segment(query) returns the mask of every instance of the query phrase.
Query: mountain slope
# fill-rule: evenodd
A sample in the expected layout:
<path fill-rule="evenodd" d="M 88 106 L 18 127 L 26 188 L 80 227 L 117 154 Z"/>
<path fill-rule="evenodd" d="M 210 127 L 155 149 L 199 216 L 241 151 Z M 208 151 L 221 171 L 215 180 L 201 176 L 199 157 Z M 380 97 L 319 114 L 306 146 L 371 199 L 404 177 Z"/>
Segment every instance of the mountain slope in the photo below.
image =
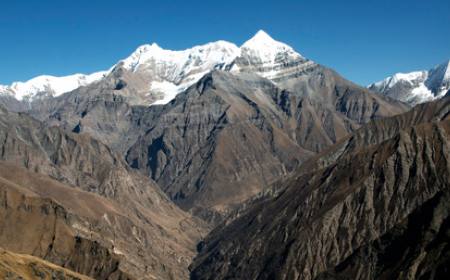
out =
<path fill-rule="evenodd" d="M 180 210 L 163 194 L 154 182 L 130 169 L 124 161 L 108 147 L 87 135 L 68 133 L 57 127 L 48 127 L 24 114 L 12 113 L 2 108 L 0 115 L 1 160 L 14 166 L 1 168 L 0 175 L 5 180 L 4 193 L 10 193 L 17 184 L 21 193 L 38 197 L 36 206 L 12 207 L 15 203 L 21 205 L 21 199 L 10 200 L 9 195 L 5 196 L 3 205 L 11 205 L 1 209 L 3 230 L 1 246 L 8 249 L 10 245 L 17 251 L 38 256 L 59 264 L 65 264 L 71 257 L 73 247 L 78 254 L 84 254 L 90 250 L 99 250 L 102 254 L 99 261 L 103 266 L 102 270 L 94 269 L 98 262 L 84 262 L 82 257 L 75 258 L 71 264 L 74 270 L 87 269 L 89 273 L 108 273 L 108 266 L 103 265 L 104 261 L 123 274 L 139 279 L 155 277 L 165 279 L 186 277 L 186 268 L 193 254 L 196 241 L 207 229 L 201 222 Z M 46 249 L 52 239 L 40 239 L 40 234 L 46 236 L 52 232 L 53 225 L 44 212 L 40 211 L 42 207 L 60 209 L 67 215 L 56 212 L 58 218 L 64 229 L 61 234 L 63 243 L 48 249 L 53 254 L 48 254 Z M 15 234 L 33 225 L 37 228 L 29 234 L 36 233 L 32 240 L 30 236 Z M 76 241 L 79 236 L 85 246 L 79 249 Z M 25 168 L 30 171 L 21 171 L 20 167 Z M 22 210 L 31 209 L 31 213 Z"/>
<path fill-rule="evenodd" d="M 285 174 L 312 153 L 302 148 L 289 134 L 289 120 L 273 100 L 281 91 L 272 83 L 254 74 L 245 74 L 238 76 L 222 71 L 216 71 L 207 75 L 194 87 L 181 94 L 170 104 L 158 111 L 146 133 L 141 136 L 129 150 L 126 158 L 130 165 L 145 172 L 159 183 L 162 189 L 184 209 L 188 209 L 224 212 L 231 206 L 259 192 L 274 179 Z"/>
<path fill-rule="evenodd" d="M 450 120 L 447 113 L 442 116 L 442 121 L 424 123 L 398 131 L 387 140 L 360 146 L 356 149 L 342 154 L 335 160 L 329 159 L 327 164 L 301 172 L 286 180 L 277 192 L 253 203 L 234 220 L 215 229 L 201 245 L 201 251 L 192 265 L 192 279 L 349 279 L 405 279 L 425 277 L 438 279 L 446 273 L 449 260 L 447 235 L 450 218 L 448 214 L 450 158 Z M 342 148 L 339 144 L 322 156 L 335 153 Z"/>
<path fill-rule="evenodd" d="M 379 82 L 369 85 L 368 88 L 374 91 L 382 94 L 413 105 L 429 101 L 443 97 L 450 88 L 450 60 L 439 65 L 428 71 L 419 71 L 408 73 L 398 73 Z"/>
<path fill-rule="evenodd" d="M 320 83 L 322 91 L 305 96 L 305 91 L 291 92 L 281 89 L 272 82 L 257 75 L 243 72 L 238 75 L 221 71 L 215 71 L 203 78 L 196 86 L 177 96 L 173 102 L 156 111 L 148 129 L 127 152 L 127 160 L 132 167 L 143 171 L 157 181 L 163 190 L 181 207 L 195 212 L 207 210 L 224 214 L 231 208 L 266 188 L 275 180 L 286 175 L 313 154 L 332 144 L 352 131 L 368 120 L 401 112 L 403 107 L 390 104 L 382 98 L 347 83 L 343 79 L 336 82 L 332 79 Z M 345 106 L 352 108 L 340 111 L 335 109 Z M 322 95 L 320 103 L 313 98 Z M 326 86 L 330 86 L 331 94 Z"/>
<path fill-rule="evenodd" d="M 39 278 L 45 280 L 49 279 L 74 280 L 84 280 L 93 279 L 52 264 L 35 257 L 28 255 L 18 254 L 7 251 L 0 248 L 0 277 L 3 279 L 17 279 L 30 280 Z"/>

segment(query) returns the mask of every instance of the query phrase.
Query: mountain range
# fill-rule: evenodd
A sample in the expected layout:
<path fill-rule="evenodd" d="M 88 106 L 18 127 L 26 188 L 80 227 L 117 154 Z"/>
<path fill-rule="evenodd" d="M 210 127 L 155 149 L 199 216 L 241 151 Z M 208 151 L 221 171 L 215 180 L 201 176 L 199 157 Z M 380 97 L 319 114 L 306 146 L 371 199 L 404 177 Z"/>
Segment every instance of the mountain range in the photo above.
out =
<path fill-rule="evenodd" d="M 83 86 L 86 86 L 103 78 L 112 73 L 125 72 L 123 83 L 131 81 L 136 89 L 135 104 L 166 104 L 178 94 L 197 82 L 201 77 L 212 70 L 217 69 L 235 72 L 251 67 L 264 77 L 276 78 L 276 72 L 282 65 L 283 60 L 295 61 L 304 59 L 290 47 L 274 40 L 261 29 L 255 36 L 239 47 L 232 43 L 224 41 L 218 41 L 180 51 L 164 50 L 155 43 L 138 47 L 130 56 L 120 61 L 106 71 L 100 71 L 89 75 L 77 74 L 63 77 L 41 76 L 32 79 L 26 82 L 16 82 L 9 86 L 0 86 L 0 94 L 29 102 L 45 97 L 55 97 Z"/>
<path fill-rule="evenodd" d="M 413 106 L 417 104 L 442 98 L 450 88 L 450 60 L 449 60 L 427 71 L 416 71 L 408 73 L 398 73 L 381 81 L 369 85 L 368 88 L 374 91 L 409 104 Z"/>
<path fill-rule="evenodd" d="M 444 275 L 449 261 L 446 234 L 448 227 L 448 123 L 450 94 L 446 84 L 447 68 L 439 66 L 427 74 L 423 84 L 437 90 L 433 101 L 419 105 L 399 97 L 411 93 L 393 94 L 372 87 L 362 87 L 346 79 L 333 70 L 306 58 L 284 43 L 276 41 L 263 31 L 259 31 L 239 47 L 232 43 L 219 41 L 180 51 L 164 50 L 156 44 L 144 45 L 109 69 L 89 75 L 78 74 L 65 77 L 40 76 L 29 81 L 0 87 L 0 245 L 15 275 L 38 273 L 79 274 L 96 279 L 338 279 L 351 275 L 351 279 L 414 278 Z M 37 269 L 30 263 L 33 257 L 39 259 Z M 411 242 L 397 245 L 402 238 Z M 389 260 L 392 250 L 399 253 Z"/>

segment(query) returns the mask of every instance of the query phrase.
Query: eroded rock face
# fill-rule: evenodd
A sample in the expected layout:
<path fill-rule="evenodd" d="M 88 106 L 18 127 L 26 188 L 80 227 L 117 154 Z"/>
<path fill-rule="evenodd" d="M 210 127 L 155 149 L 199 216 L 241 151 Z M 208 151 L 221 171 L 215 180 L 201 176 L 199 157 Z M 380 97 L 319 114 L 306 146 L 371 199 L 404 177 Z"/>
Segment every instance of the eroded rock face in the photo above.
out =
<path fill-rule="evenodd" d="M 23 253 L 36 254 L 43 258 L 62 264 L 70 265 L 74 270 L 93 276 L 100 271 L 104 273 L 118 271 L 133 278 L 142 279 L 155 277 L 165 279 L 186 277 L 188 265 L 194 253 L 196 242 L 207 228 L 198 220 L 185 213 L 175 206 L 150 179 L 135 172 L 108 147 L 87 135 L 68 133 L 57 127 L 49 128 L 28 116 L 2 110 L 0 116 L 1 160 L 13 165 L 15 169 L 2 168 L 0 175 L 6 180 L 20 186 L 25 195 L 29 192 L 43 200 L 33 207 L 32 214 L 20 213 L 20 207 L 5 208 L 3 214 L 9 217 L 17 217 L 4 222 L 4 227 L 18 226 L 18 230 L 10 233 L 20 232 L 35 220 L 42 220 L 42 225 L 50 224 L 42 228 L 36 223 L 36 239 L 20 239 L 26 235 L 16 236 L 16 243 L 4 239 L 1 246 L 18 246 L 25 244 L 30 244 Z M 56 211 L 47 198 L 59 205 L 63 214 L 55 216 L 69 233 L 61 235 L 62 243 L 51 247 L 51 233 L 55 228 L 47 214 Z M 87 257 L 93 249 L 96 253 L 96 260 Z M 48 246 L 61 252 L 47 254 Z M 47 236 L 43 244 L 39 245 L 39 235 Z M 99 275 L 100 278 L 116 279 L 116 276 Z M 6 195 L 5 205 L 13 204 Z M 77 236 L 81 237 L 81 243 L 77 245 Z M 25 168 L 29 171 L 20 171 L 19 167 Z M 97 263 L 102 269 L 94 268 Z M 90 205 L 83 204 L 88 199 Z M 48 208 L 44 213 L 42 207 Z M 22 214 L 27 218 L 21 219 Z"/>
<path fill-rule="evenodd" d="M 448 262 L 448 201 L 449 189 L 450 121 L 447 114 L 441 115 L 442 110 L 437 110 L 435 121 L 404 128 L 380 142 L 371 143 L 343 153 L 335 159 L 292 177 L 284 182 L 279 191 L 253 203 L 234 220 L 215 229 L 204 242 L 200 252 L 193 264 L 191 278 L 196 279 L 345 279 L 386 279 L 399 278 L 406 279 L 432 276 L 436 278 L 445 273 Z M 327 152 L 331 154 L 342 147 L 338 144 Z"/>
<path fill-rule="evenodd" d="M 438 193 L 431 199 L 419 207 L 402 222 L 398 224 L 382 236 L 368 244 L 358 249 L 351 255 L 334 267 L 318 275 L 317 279 L 435 279 L 445 279 L 449 272 L 450 257 L 449 250 L 449 239 L 450 219 L 449 215 L 450 203 L 449 191 Z"/>

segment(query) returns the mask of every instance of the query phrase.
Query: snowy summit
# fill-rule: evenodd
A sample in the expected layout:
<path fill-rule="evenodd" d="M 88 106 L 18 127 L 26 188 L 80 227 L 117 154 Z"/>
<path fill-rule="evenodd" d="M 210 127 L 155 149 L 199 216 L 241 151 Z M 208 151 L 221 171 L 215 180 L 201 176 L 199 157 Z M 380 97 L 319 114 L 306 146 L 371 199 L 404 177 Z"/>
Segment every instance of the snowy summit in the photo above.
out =
<path fill-rule="evenodd" d="M 449 60 L 427 71 L 416 71 L 408 73 L 398 73 L 381 81 L 372 84 L 367 87 L 370 89 L 398 100 L 414 105 L 421 103 L 431 101 L 443 97 L 450 89 L 450 60 Z"/>
<path fill-rule="evenodd" d="M 289 63 L 301 61 L 307 64 L 312 62 L 306 60 L 290 46 L 275 40 L 264 31 L 260 30 L 254 36 L 239 47 L 232 43 L 225 41 L 213 42 L 178 51 L 163 49 L 157 43 L 143 45 L 139 47 L 128 57 L 118 62 L 107 71 L 101 71 L 90 75 L 76 74 L 62 77 L 46 76 L 40 76 L 25 82 L 15 82 L 11 85 L 7 86 L 0 85 L 0 95 L 6 95 L 11 96 L 19 100 L 32 101 L 36 98 L 47 97 L 54 97 L 76 89 L 81 86 L 86 86 L 107 76 L 116 69 L 125 69 L 129 75 L 145 83 L 139 91 L 150 97 L 151 104 L 165 104 L 169 102 L 179 93 L 185 90 L 210 71 L 217 69 L 234 72 L 247 71 L 252 71 L 270 79 L 275 79 L 287 74 L 294 69 L 285 66 L 290 64 L 299 66 L 299 63 Z"/>

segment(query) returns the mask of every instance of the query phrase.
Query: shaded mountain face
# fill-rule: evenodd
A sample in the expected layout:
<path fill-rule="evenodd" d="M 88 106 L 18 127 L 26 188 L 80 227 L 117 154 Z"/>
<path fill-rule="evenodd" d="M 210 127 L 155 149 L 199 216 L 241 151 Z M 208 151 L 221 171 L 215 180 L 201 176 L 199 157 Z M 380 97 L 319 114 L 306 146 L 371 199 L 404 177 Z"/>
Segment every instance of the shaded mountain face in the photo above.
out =
<path fill-rule="evenodd" d="M 154 182 L 130 169 L 124 161 L 108 147 L 87 135 L 68 133 L 57 127 L 48 128 L 43 124 L 23 114 L 12 113 L 3 109 L 0 113 L 1 162 L 0 166 L 1 192 L 0 226 L 1 230 L 0 246 L 18 253 L 31 254 L 89 276 L 105 279 L 158 279 L 185 278 L 187 274 L 187 267 L 193 255 L 196 241 L 208 230 L 202 223 L 179 209 L 164 195 Z"/>
<path fill-rule="evenodd" d="M 216 228 L 199 247 L 200 251 L 192 266 L 191 279 L 429 279 L 439 279 L 448 274 L 449 255 L 448 250 L 449 213 L 450 127 L 448 100 L 444 104 L 440 103 L 415 108 L 416 112 L 395 117 L 383 124 L 383 120 L 376 121 L 377 125 L 394 126 L 400 124 L 401 129 L 391 135 L 377 136 L 378 130 L 365 129 L 373 124 L 366 125 L 355 133 L 368 141 L 356 141 L 357 148 L 347 150 L 339 143 L 318 157 L 316 162 L 325 158 L 329 161 L 312 166 L 310 162 L 307 170 L 298 172 L 287 179 L 277 192 L 252 203 L 238 215 L 236 219 Z M 371 131 L 371 137 L 365 131 Z M 405 124 L 410 120 L 411 126 Z"/>
<path fill-rule="evenodd" d="M 368 86 L 369 89 L 379 93 L 407 103 L 413 106 L 417 104 L 437 99 L 442 98 L 450 88 L 450 60 L 439 65 L 428 71 L 419 71 L 407 73 L 398 73 L 379 82 L 374 83 Z"/>

